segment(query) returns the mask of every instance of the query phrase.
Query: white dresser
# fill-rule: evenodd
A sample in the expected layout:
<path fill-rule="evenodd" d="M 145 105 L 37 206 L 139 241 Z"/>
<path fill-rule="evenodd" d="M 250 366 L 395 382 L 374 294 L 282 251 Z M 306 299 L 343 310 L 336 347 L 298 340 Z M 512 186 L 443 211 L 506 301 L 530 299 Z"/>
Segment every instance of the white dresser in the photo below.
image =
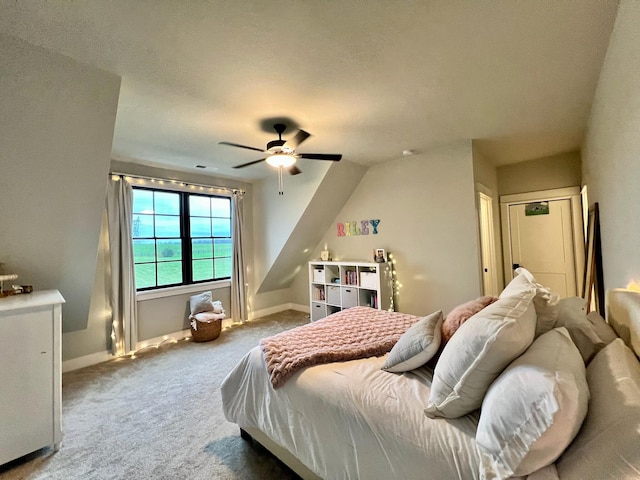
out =
<path fill-rule="evenodd" d="M 48 290 L 0 298 L 0 465 L 42 448 L 50 446 L 57 450 L 61 441 L 61 335 L 62 305 L 65 301 L 58 290 Z"/>

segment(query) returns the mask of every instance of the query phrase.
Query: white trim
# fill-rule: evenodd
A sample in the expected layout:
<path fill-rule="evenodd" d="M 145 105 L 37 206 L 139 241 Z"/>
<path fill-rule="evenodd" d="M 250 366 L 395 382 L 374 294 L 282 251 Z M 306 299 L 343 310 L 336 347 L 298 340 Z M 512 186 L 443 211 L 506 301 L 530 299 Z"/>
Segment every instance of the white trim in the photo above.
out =
<path fill-rule="evenodd" d="M 219 281 L 177 286 L 151 290 L 142 291 L 136 293 L 136 301 L 143 301 L 191 293 L 201 292 L 207 290 L 211 290 L 225 288 L 230 288 L 231 284 L 230 280 L 221 280 Z"/>
<path fill-rule="evenodd" d="M 478 191 L 478 211 L 480 235 L 481 280 L 483 287 L 483 294 L 486 295 L 498 296 L 500 292 L 498 288 L 498 271 L 496 255 L 495 238 L 493 214 L 493 197 L 487 194 L 482 191 Z M 483 209 L 483 203 L 486 208 L 485 216 L 482 215 Z M 487 269 L 487 276 L 483 270 Z M 485 258 L 485 252 L 488 258 Z"/>
<path fill-rule="evenodd" d="M 76 370 L 108 361 L 118 358 L 108 351 L 103 351 L 67 360 L 62 362 L 62 372 L 64 373 Z M 160 345 L 164 342 L 181 340 L 190 336 L 190 329 L 176 332 L 146 340 L 136 343 L 135 353 L 147 347 Z"/>
<path fill-rule="evenodd" d="M 117 357 L 106 351 L 98 352 L 80 357 L 73 358 L 62 362 L 62 373 L 65 373 L 83 368 L 108 361 Z"/>
<path fill-rule="evenodd" d="M 494 193 L 490 188 L 483 184 L 479 182 L 476 182 L 476 191 L 482 193 L 487 196 L 491 197 L 493 200 L 494 196 Z"/>
<path fill-rule="evenodd" d="M 269 315 L 281 312 L 287 310 L 295 310 L 300 311 L 306 313 L 310 313 L 310 305 L 302 305 L 291 303 L 287 303 L 255 311 L 250 311 L 248 320 L 252 320 Z"/>
<path fill-rule="evenodd" d="M 500 203 L 506 203 L 510 204 L 525 203 L 542 199 L 545 200 L 568 199 L 575 195 L 580 195 L 580 187 L 576 186 L 574 187 L 570 187 L 538 191 L 521 193 L 500 196 Z"/>

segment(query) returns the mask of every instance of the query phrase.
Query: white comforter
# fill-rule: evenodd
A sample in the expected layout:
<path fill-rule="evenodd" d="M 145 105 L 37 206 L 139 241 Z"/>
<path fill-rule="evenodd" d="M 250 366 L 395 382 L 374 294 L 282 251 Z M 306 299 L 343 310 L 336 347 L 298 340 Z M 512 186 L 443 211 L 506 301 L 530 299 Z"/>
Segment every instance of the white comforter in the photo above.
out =
<path fill-rule="evenodd" d="M 479 412 L 457 419 L 429 419 L 423 411 L 429 396 L 432 374 L 427 366 L 401 375 L 380 370 L 386 356 L 309 367 L 297 373 L 280 388 L 274 391 L 269 378 L 261 349 L 257 346 L 245 356 L 224 380 L 221 389 L 225 418 L 243 428 L 257 428 L 294 455 L 315 474 L 326 480 L 383 480 L 400 479 L 443 480 L 456 479 L 467 480 L 479 478 L 478 468 L 480 457 L 475 441 Z M 558 480 L 554 464 L 529 475 L 528 480 Z"/>
<path fill-rule="evenodd" d="M 278 390 L 273 389 L 268 378 L 261 350 L 256 347 L 244 357 L 221 385 L 225 418 L 243 428 L 255 427 L 267 434 L 271 439 L 291 452 L 311 470 L 323 479 L 478 479 L 479 454 L 474 440 L 478 419 L 477 413 L 457 419 L 430 419 L 423 412 L 430 392 L 431 372 L 427 367 L 402 375 L 380 371 L 385 356 L 309 367 L 299 372 Z"/>

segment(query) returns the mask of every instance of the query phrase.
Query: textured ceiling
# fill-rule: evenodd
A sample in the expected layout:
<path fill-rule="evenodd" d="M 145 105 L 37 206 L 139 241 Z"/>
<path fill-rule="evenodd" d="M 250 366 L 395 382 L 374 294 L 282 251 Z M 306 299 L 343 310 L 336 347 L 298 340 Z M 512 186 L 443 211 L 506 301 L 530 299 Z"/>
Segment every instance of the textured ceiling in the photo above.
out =
<path fill-rule="evenodd" d="M 113 147 L 113 157 L 192 171 L 197 163 L 208 166 L 202 173 L 253 180 L 269 172 L 264 163 L 239 170 L 230 167 L 262 157 L 260 153 L 218 145 L 223 140 L 262 148 L 277 135 L 263 126 L 271 119 L 285 117 L 314 135 L 300 147 L 299 152 L 342 153 L 344 158 L 367 166 L 399 157 L 405 148 L 421 152 L 434 145 L 473 138 L 482 152 L 498 165 L 579 149 L 618 4 L 608 0 L 364 1 L 175 1 L 151 0 L 29 1 L 0 1 L 0 31 L 120 75 L 123 79 Z"/>

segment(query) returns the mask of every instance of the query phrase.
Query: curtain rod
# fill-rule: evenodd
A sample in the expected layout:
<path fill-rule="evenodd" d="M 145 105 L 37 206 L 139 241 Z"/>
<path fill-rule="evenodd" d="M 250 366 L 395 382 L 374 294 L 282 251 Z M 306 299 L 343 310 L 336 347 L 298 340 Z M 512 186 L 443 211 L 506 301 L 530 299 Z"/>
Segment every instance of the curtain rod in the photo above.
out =
<path fill-rule="evenodd" d="M 246 193 L 243 189 L 237 188 L 199 184 L 187 181 L 146 176 L 113 171 L 108 173 L 111 176 L 128 177 L 133 179 L 146 180 L 153 182 L 174 184 L 185 187 L 192 187 L 206 189 L 217 190 L 232 193 L 240 193 L 242 196 Z"/>

